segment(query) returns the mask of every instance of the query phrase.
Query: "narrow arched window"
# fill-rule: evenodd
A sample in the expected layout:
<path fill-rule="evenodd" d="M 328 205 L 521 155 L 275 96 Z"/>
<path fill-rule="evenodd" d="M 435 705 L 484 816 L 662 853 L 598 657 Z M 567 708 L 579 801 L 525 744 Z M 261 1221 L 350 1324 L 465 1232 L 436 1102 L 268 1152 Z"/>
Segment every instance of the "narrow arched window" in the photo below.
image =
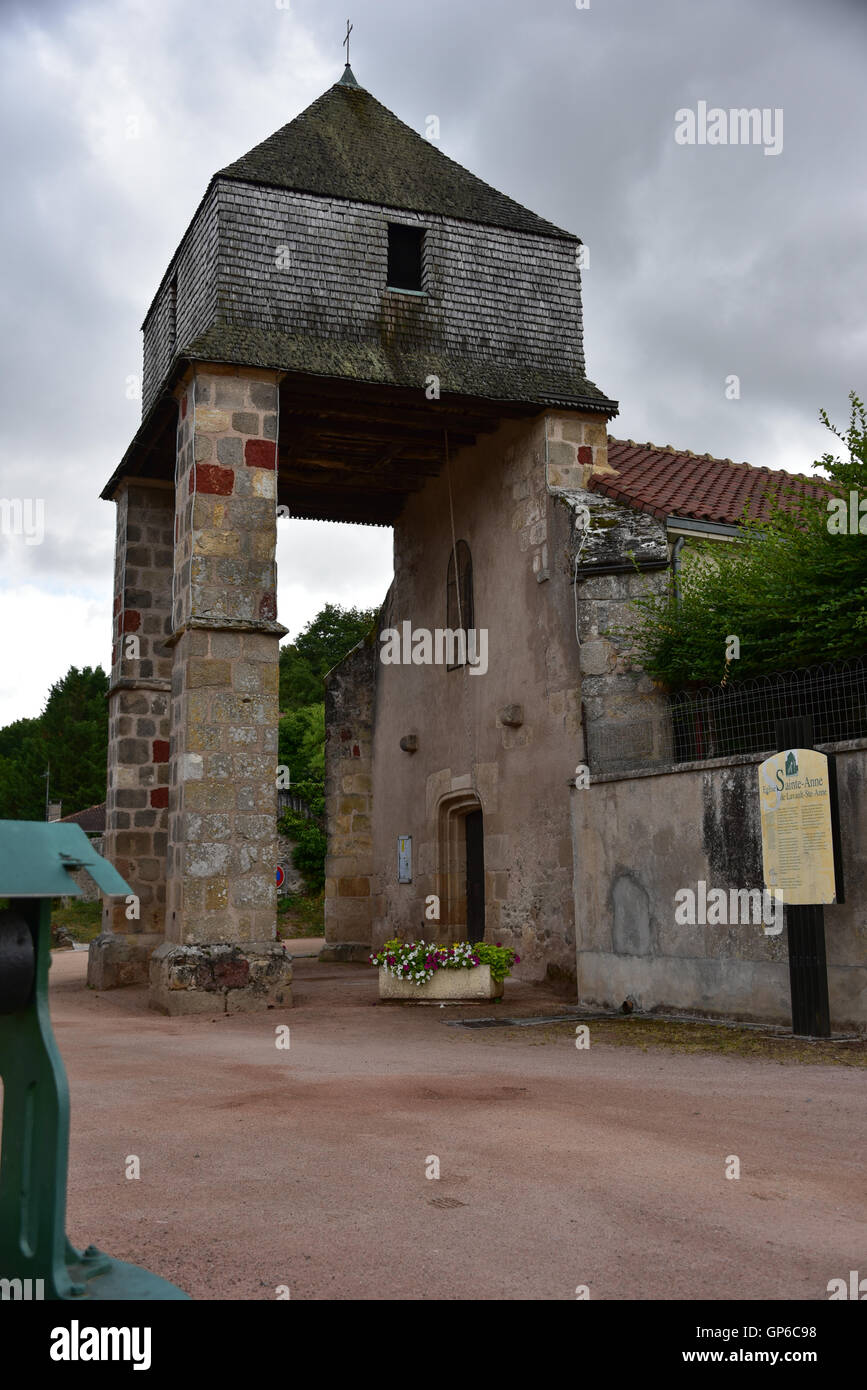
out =
<path fill-rule="evenodd" d="M 472 561 L 469 546 L 462 540 L 450 551 L 447 578 L 447 630 L 456 635 L 454 639 L 447 638 L 448 647 L 447 669 L 451 670 L 464 665 L 467 658 L 468 632 L 474 627 L 474 607 Z"/>

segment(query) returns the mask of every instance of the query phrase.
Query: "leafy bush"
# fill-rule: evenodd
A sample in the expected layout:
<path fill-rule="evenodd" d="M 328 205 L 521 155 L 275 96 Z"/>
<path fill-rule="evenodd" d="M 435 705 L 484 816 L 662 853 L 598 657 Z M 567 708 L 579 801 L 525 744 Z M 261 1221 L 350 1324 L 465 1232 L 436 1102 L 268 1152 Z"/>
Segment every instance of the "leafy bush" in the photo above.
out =
<path fill-rule="evenodd" d="M 317 820 L 308 818 L 297 812 L 288 809 L 278 820 L 278 832 L 294 842 L 293 863 L 304 879 L 305 885 L 310 894 L 320 894 L 324 888 L 325 874 L 326 834 Z"/>
<path fill-rule="evenodd" d="M 851 491 L 867 499 L 867 417 L 863 403 L 852 391 L 850 423 L 845 433 L 836 429 L 822 410 L 822 422 L 848 447 L 848 461 L 826 453 L 813 467 L 824 467 L 829 477 L 817 479 L 828 491 L 825 497 L 803 498 L 791 488 L 784 507 L 776 506 L 768 520 L 742 522 L 742 536 L 733 543 L 701 542 L 691 552 L 694 561 L 681 569 L 678 592 L 650 593 L 633 601 L 638 620 L 628 628 L 612 629 L 612 635 L 627 637 L 639 663 L 655 680 L 672 687 L 748 677 L 856 656 L 867 650 L 867 543 L 864 536 L 836 530 L 828 498 L 849 500 Z M 729 666 L 724 654 L 731 635 L 740 639 L 740 657 Z"/>

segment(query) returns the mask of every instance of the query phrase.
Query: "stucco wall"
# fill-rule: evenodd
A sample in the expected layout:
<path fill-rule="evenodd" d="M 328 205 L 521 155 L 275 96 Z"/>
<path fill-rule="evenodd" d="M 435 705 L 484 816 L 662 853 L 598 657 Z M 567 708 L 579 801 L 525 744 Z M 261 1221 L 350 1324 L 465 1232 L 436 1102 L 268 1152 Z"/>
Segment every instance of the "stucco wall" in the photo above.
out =
<path fill-rule="evenodd" d="M 631 995 L 641 1009 L 680 1009 L 697 1013 L 785 1023 L 791 1022 L 786 935 L 765 935 L 760 925 L 716 926 L 675 924 L 676 892 L 704 881 L 710 888 L 760 888 L 762 884 L 756 757 L 672 772 L 591 779 L 590 786 L 572 788 L 578 993 L 583 1003 L 616 1006 Z M 867 745 L 848 745 L 837 754 L 846 902 L 824 909 L 832 1025 L 835 1030 L 867 1026 L 867 847 L 865 843 Z"/>
<path fill-rule="evenodd" d="M 488 630 L 488 670 L 482 675 L 438 665 L 387 665 L 378 660 L 373 765 L 373 838 L 372 911 L 374 945 L 396 934 L 447 940 L 466 934 L 458 905 L 462 883 L 449 881 L 443 812 L 452 800 L 464 811 L 476 796 L 484 814 L 486 939 L 516 946 L 523 959 L 517 973 L 526 978 L 574 978 L 572 849 L 569 826 L 569 780 L 583 753 L 570 547 L 572 513 L 565 499 L 546 489 L 544 415 L 529 424 L 510 424 L 450 461 L 456 538 L 467 541 L 472 554 L 476 627 Z M 395 575 L 383 624 L 398 628 L 406 620 L 416 629 L 446 628 L 446 574 L 452 543 L 446 471 L 411 499 L 395 529 Z M 548 424 L 551 486 L 567 487 L 581 480 L 581 463 L 605 462 L 605 431 L 588 416 L 551 414 Z M 397 883 L 397 839 L 403 834 L 413 836 L 413 882 Z M 442 913 L 439 924 L 424 915 L 427 895 L 440 896 Z M 502 721 L 508 706 L 522 706 L 524 719 L 519 726 Z M 403 751 L 400 740 L 415 734 L 418 751 Z"/>

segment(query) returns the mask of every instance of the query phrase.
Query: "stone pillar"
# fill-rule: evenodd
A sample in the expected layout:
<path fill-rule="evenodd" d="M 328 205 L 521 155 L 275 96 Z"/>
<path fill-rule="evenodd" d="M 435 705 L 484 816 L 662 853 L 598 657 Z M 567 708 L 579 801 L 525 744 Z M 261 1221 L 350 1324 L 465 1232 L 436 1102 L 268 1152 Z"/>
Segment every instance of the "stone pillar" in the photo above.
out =
<path fill-rule="evenodd" d="M 277 376 L 272 372 L 197 366 L 179 390 L 174 565 L 172 712 L 166 939 L 151 961 L 151 1005 L 168 1014 L 230 1012 L 290 1005 L 291 962 L 276 938 L 276 789 L 279 639 L 286 631 L 276 620 L 276 532 Z"/>
<path fill-rule="evenodd" d="M 325 890 L 325 944 L 319 959 L 333 961 L 367 961 L 371 949 L 373 917 L 372 754 L 378 643 L 362 642 L 326 677 L 326 710 L 325 797 L 328 843 Z"/>
<path fill-rule="evenodd" d="M 171 633 L 174 491 L 172 483 L 126 478 L 116 494 L 117 518 L 111 683 L 109 693 L 109 732 L 105 843 L 103 852 L 128 882 L 137 901 L 103 897 L 102 931 L 89 950 L 88 984 L 99 990 L 147 981 L 149 957 L 162 940 L 164 928 L 168 805 L 170 706 L 172 653 L 166 642 Z"/>

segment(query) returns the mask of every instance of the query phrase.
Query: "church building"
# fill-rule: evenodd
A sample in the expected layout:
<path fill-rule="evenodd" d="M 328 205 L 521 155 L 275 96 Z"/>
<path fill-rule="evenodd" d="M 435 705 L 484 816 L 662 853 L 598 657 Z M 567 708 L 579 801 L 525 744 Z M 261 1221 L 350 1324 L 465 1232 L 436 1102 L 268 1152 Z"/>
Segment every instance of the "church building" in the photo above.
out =
<path fill-rule="evenodd" d="M 683 546 L 698 534 L 731 543 L 744 509 L 760 510 L 788 476 L 609 436 L 618 403 L 587 376 L 581 312 L 582 243 L 457 165 L 365 91 L 347 66 L 342 78 L 299 116 L 213 177 L 144 318 L 143 422 L 102 495 L 118 505 L 106 854 L 134 888 L 138 913 L 106 899 L 103 932 L 91 948 L 89 982 L 100 988 L 149 979 L 153 1007 L 172 1013 L 262 1008 L 291 1002 L 291 964 L 276 939 L 276 802 L 278 641 L 275 542 L 282 516 L 393 527 L 395 572 L 375 630 L 326 678 L 326 808 L 328 827 L 325 959 L 360 961 L 390 937 L 487 940 L 517 947 L 523 978 L 548 981 L 589 1002 L 683 1007 L 769 1018 L 785 1012 L 785 961 L 779 944 L 741 927 L 722 942 L 671 937 L 664 907 L 684 871 L 677 820 L 687 813 L 705 825 L 716 791 L 689 786 L 689 807 L 673 802 L 659 693 L 610 633 L 645 587 L 669 585 Z"/>

